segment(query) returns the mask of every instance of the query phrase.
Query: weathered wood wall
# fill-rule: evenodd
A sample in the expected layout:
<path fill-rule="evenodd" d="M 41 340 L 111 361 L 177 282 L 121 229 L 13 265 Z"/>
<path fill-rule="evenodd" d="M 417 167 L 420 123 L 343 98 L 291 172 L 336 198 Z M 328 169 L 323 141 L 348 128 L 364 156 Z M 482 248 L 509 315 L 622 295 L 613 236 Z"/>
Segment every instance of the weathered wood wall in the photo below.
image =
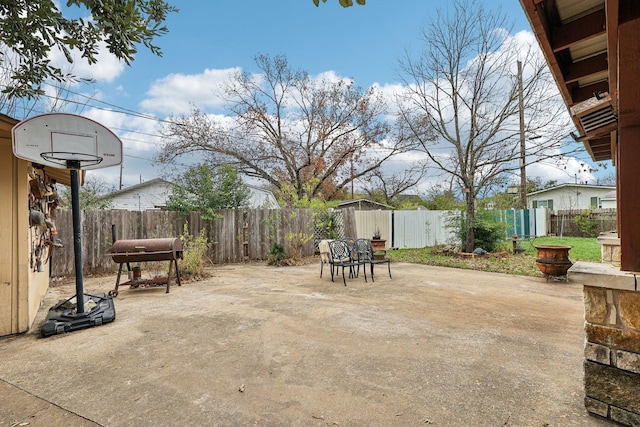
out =
<path fill-rule="evenodd" d="M 248 211 L 236 210 L 218 210 L 220 217 L 212 221 L 205 221 L 195 212 L 187 219 L 182 219 L 176 212 L 162 211 L 132 211 L 118 210 L 84 211 L 82 215 L 82 231 L 83 265 L 85 274 L 92 274 L 117 271 L 117 265 L 113 262 L 109 253 L 112 243 L 112 224 L 115 225 L 116 240 L 133 239 L 179 237 L 183 232 L 184 225 L 188 224 L 189 233 L 197 237 L 203 228 L 208 241 L 212 244 L 206 256 L 212 263 L 231 263 L 255 260 L 266 260 L 274 242 L 283 245 L 287 254 L 291 254 L 295 247 L 296 235 L 300 243 L 299 248 L 301 257 L 314 255 L 313 236 L 314 228 L 311 210 L 299 209 L 253 209 Z M 55 222 L 58 232 L 57 237 L 64 247 L 54 249 L 52 260 L 52 276 L 61 276 L 73 274 L 74 266 L 72 216 L 70 210 L 56 212 Z"/>

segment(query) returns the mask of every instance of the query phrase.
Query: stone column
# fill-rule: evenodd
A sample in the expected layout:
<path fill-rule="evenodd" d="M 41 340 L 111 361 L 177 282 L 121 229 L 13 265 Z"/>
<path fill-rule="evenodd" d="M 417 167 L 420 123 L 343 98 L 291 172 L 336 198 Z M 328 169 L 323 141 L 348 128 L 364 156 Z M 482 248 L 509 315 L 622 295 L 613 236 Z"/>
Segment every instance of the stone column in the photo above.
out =
<path fill-rule="evenodd" d="M 596 263 L 576 262 L 569 271 L 570 281 L 584 284 L 585 324 L 586 335 L 584 368 L 585 408 L 592 414 L 603 417 L 627 426 L 640 426 L 640 288 L 637 282 L 640 277 L 628 272 L 621 272 L 618 268 L 606 263 Z"/>

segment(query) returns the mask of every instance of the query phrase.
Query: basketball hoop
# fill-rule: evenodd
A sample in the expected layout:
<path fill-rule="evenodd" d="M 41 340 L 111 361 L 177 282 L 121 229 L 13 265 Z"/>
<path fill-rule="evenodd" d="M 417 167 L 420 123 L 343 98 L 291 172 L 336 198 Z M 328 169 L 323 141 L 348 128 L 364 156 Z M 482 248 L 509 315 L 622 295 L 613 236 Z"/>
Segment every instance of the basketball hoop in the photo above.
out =
<path fill-rule="evenodd" d="M 57 164 L 68 169 L 84 169 L 88 167 L 100 164 L 103 159 L 101 156 L 85 153 L 64 152 L 58 151 L 60 152 L 48 152 L 40 153 L 40 155 L 45 161 Z"/>
<path fill-rule="evenodd" d="M 120 165 L 122 161 L 122 143 L 116 135 L 103 125 L 85 117 L 63 113 L 52 113 L 33 117 L 19 123 L 12 129 L 13 151 L 16 157 L 38 163 L 54 168 L 88 170 Z"/>
<path fill-rule="evenodd" d="M 22 121 L 12 128 L 13 153 L 16 157 L 40 164 L 44 167 L 69 169 L 71 193 L 74 242 L 74 257 L 76 286 L 75 309 L 67 307 L 68 300 L 50 309 L 49 316 L 42 329 L 43 336 L 104 324 L 115 319 L 115 310 L 111 296 L 85 294 L 83 280 L 81 212 L 79 190 L 79 171 L 114 166 L 122 163 L 122 143 L 119 138 L 104 126 L 88 118 L 64 113 L 53 113 L 38 116 Z M 94 305 L 85 312 L 85 304 L 90 300 L 95 301 Z"/>

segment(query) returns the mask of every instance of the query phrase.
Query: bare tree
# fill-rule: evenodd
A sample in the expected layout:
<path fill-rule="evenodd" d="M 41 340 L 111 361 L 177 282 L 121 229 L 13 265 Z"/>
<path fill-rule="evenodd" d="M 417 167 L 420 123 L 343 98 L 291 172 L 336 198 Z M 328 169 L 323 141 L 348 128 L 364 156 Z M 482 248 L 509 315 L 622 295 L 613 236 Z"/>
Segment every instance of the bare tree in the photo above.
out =
<path fill-rule="evenodd" d="M 333 198 L 346 190 L 352 181 L 371 172 L 395 155 L 413 149 L 413 144 L 399 133 L 394 135 L 385 118 L 386 106 L 380 94 L 373 89 L 363 90 L 355 86 L 352 81 L 341 79 L 313 79 L 304 71 L 292 70 L 284 56 L 259 55 L 255 59 L 261 73 L 258 77 L 245 72 L 236 74 L 225 89 L 228 100 L 228 115 L 217 119 L 196 108 L 190 116 L 174 117 L 164 131 L 167 139 L 157 160 L 168 163 L 182 155 L 195 152 L 206 152 L 215 166 L 225 163 L 234 164 L 244 175 L 263 179 L 279 190 L 285 185 L 293 187 L 298 196 Z"/>
<path fill-rule="evenodd" d="M 520 161 L 530 163 L 566 152 L 567 136 L 570 130 L 570 119 L 543 58 L 534 47 L 524 48 L 509 33 L 505 17 L 499 10 L 491 11 L 472 0 L 454 0 L 447 10 L 439 11 L 432 21 L 424 27 L 421 36 L 425 46 L 419 56 L 411 57 L 409 53 L 400 64 L 408 90 L 400 102 L 401 116 L 433 164 L 443 172 L 453 177 L 462 190 L 465 198 L 466 224 L 465 250 L 473 251 L 474 237 L 475 202 L 477 197 L 496 185 L 504 185 L 520 166 Z M 524 65 L 522 84 L 522 103 L 519 103 L 519 80 L 516 66 L 518 58 Z M 520 153 L 520 134 L 527 136 L 525 156 Z M 424 139 L 425 129 L 433 130 L 437 136 L 434 140 Z M 524 127 L 520 126 L 519 117 L 520 107 L 525 113 Z"/>
<path fill-rule="evenodd" d="M 385 172 L 380 168 L 374 169 L 361 189 L 374 200 L 379 200 L 389 205 L 395 206 L 399 195 L 415 187 L 427 174 L 427 169 L 422 163 L 414 163 L 405 168 L 400 171 Z"/>

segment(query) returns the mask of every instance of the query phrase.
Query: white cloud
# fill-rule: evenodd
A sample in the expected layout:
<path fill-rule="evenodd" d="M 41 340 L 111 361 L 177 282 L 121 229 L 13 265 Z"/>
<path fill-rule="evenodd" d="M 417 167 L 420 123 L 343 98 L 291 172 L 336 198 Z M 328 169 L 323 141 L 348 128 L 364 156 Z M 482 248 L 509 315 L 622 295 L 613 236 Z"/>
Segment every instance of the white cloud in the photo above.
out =
<path fill-rule="evenodd" d="M 527 167 L 527 176 L 530 178 L 540 177 L 543 182 L 553 180 L 559 183 L 588 183 L 593 184 L 597 181 L 588 164 L 574 157 L 564 157 L 558 160 L 552 159 L 535 163 Z"/>
<path fill-rule="evenodd" d="M 97 64 L 89 64 L 85 58 L 82 58 L 77 50 L 71 51 L 73 63 L 69 64 L 61 51 L 57 49 L 52 49 L 50 53 L 52 64 L 59 67 L 66 72 L 68 72 L 80 78 L 94 79 L 98 82 L 105 82 L 109 83 L 115 80 L 123 71 L 126 65 L 109 52 L 105 43 L 102 42 L 98 44 Z"/>
<path fill-rule="evenodd" d="M 154 82 L 147 93 L 148 98 L 139 103 L 144 110 L 170 115 L 175 114 L 188 113 L 193 103 L 202 108 L 219 108 L 225 103 L 222 95 L 221 86 L 228 81 L 230 76 L 241 70 L 237 68 L 230 68 L 228 69 L 205 69 L 201 74 L 171 74 Z"/>

